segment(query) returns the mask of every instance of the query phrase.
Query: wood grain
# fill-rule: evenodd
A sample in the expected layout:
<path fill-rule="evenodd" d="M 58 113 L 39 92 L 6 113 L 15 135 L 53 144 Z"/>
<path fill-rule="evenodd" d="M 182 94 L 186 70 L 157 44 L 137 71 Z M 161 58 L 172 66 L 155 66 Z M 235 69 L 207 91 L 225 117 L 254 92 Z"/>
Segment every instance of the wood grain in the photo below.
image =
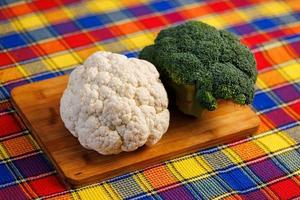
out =
<path fill-rule="evenodd" d="M 196 119 L 182 114 L 176 111 L 171 111 L 171 120 L 169 129 L 162 139 L 155 146 L 149 147 L 143 147 L 133 152 L 109 156 L 103 156 L 93 151 L 84 149 L 79 143 L 76 138 L 72 136 L 64 126 L 59 113 L 59 106 L 61 95 L 67 84 L 68 76 L 62 76 L 55 78 L 30 84 L 15 88 L 12 92 L 12 100 L 16 108 L 42 148 L 50 158 L 60 174 L 66 181 L 73 186 L 78 186 L 100 181 L 104 179 L 131 171 L 143 168 L 160 162 L 196 151 L 201 148 L 236 140 L 255 132 L 259 124 L 259 119 L 249 106 L 242 106 L 229 102 L 220 102 L 218 109 L 212 112 L 205 112 L 202 119 Z"/>

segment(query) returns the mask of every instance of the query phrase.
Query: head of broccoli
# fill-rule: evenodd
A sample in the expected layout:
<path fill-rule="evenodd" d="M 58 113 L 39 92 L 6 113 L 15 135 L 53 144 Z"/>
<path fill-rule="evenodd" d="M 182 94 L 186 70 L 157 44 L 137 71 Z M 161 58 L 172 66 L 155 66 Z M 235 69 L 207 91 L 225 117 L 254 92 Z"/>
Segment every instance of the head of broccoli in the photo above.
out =
<path fill-rule="evenodd" d="M 139 57 L 149 61 L 155 65 L 160 73 L 162 78 L 166 84 L 174 90 L 176 95 L 176 106 L 184 113 L 196 116 L 200 116 L 204 109 L 213 110 L 217 108 L 217 99 L 231 100 L 239 104 L 249 104 L 252 102 L 254 93 L 254 86 L 257 76 L 256 63 L 253 55 L 247 47 L 240 43 L 238 39 L 232 34 L 223 30 L 218 30 L 207 24 L 195 21 L 191 21 L 181 25 L 163 30 L 157 36 L 154 44 L 146 47 L 141 51 Z"/>

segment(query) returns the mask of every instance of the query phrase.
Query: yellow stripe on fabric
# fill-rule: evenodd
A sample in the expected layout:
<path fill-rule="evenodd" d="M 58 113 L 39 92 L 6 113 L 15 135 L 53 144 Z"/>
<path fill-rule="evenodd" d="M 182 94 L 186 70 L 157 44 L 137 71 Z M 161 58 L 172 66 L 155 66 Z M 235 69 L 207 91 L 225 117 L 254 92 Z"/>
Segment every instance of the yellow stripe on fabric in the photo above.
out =
<path fill-rule="evenodd" d="M 66 52 L 68 53 L 52 56 L 50 57 L 51 61 L 53 61 L 57 67 L 57 68 L 61 69 L 69 67 L 74 65 L 79 64 L 77 60 L 74 58 L 70 52 Z"/>
<path fill-rule="evenodd" d="M 106 189 L 101 185 L 102 186 L 97 186 L 81 189 L 76 192 L 72 193 L 72 197 L 76 200 L 84 199 L 95 200 L 100 200 L 98 199 L 105 200 L 110 200 L 112 198 L 109 193 L 107 193 Z M 117 199 L 119 198 L 114 198 Z"/>
<path fill-rule="evenodd" d="M 291 11 L 290 7 L 285 3 L 284 2 L 276 1 L 272 1 L 264 4 L 260 4 L 262 5 L 258 7 L 257 11 L 263 15 L 266 16 L 272 16 L 279 15 L 287 13 L 290 13 Z"/>
<path fill-rule="evenodd" d="M 123 8 L 130 6 L 149 2 L 146 0 L 139 0 L 131 1 L 121 0 L 123 1 L 117 0 L 100 0 L 102 1 L 96 0 L 91 0 L 86 3 L 86 5 L 90 12 L 100 13 L 103 12 L 107 13 L 115 10 L 120 10 Z"/>
<path fill-rule="evenodd" d="M 212 169 L 205 163 L 204 162 L 200 164 L 195 157 L 190 157 L 192 158 L 189 158 L 177 160 L 171 163 L 168 163 L 167 165 L 170 171 L 175 175 L 178 180 L 189 179 L 205 174 L 210 171 L 212 171 Z"/>
<path fill-rule="evenodd" d="M 12 20 L 15 25 L 17 20 L 21 25 L 22 26 L 15 26 L 15 27 L 18 31 L 22 31 L 36 29 L 44 26 L 44 25 L 40 18 L 38 13 L 34 13 L 19 17 L 18 17 Z"/>
<path fill-rule="evenodd" d="M 296 63 L 292 63 L 279 69 L 280 72 L 287 80 L 292 81 L 300 79 L 300 63 L 298 62 Z"/>
<path fill-rule="evenodd" d="M 116 0 L 100 0 L 102 1 L 95 0 L 91 0 L 93 1 L 88 1 L 86 4 L 86 6 L 90 11 L 95 12 L 108 12 L 114 10 L 120 9 L 122 6 L 121 2 Z"/>
<path fill-rule="evenodd" d="M 268 135 L 266 135 L 262 137 L 260 137 L 253 141 L 254 142 L 259 146 L 267 153 L 272 153 L 289 147 L 296 143 L 295 142 L 286 136 L 284 132 L 279 132 Z"/>
<path fill-rule="evenodd" d="M 208 15 L 210 16 L 206 16 L 199 18 L 199 21 L 206 23 L 217 28 L 218 29 L 222 29 L 227 26 L 228 26 L 228 23 L 225 23 L 222 16 L 220 15 Z"/>
<path fill-rule="evenodd" d="M 144 47 L 153 43 L 154 41 L 155 35 L 152 33 L 142 33 L 140 34 L 135 34 L 131 35 L 124 39 L 121 39 L 121 42 L 126 46 L 128 50 L 135 50 L 140 49 Z"/>
<path fill-rule="evenodd" d="M 2 160 L 10 158 L 9 157 L 9 156 L 6 151 L 4 147 L 3 148 L 2 144 L 0 144 L 0 159 Z"/>

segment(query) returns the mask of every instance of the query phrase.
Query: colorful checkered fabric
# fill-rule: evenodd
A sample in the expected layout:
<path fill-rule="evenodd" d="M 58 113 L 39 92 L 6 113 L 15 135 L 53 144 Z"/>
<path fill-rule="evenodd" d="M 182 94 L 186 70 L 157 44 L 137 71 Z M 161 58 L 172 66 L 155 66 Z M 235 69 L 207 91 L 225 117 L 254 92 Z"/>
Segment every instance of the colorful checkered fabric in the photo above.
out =
<path fill-rule="evenodd" d="M 67 0 L 47 0 L 18 2 L 14 0 L 0 0 L 0 6 L 0 170 L 0 199 L 131 199 L 252 199 L 292 199 L 300 197 L 300 99 L 300 0 L 277 1 L 263 0 L 223 0 L 219 1 L 171 0 L 157 1 L 135 0 L 95 0 L 89 1 Z M 244 140 L 203 150 L 196 153 L 92 185 L 77 189 L 69 189 L 63 185 L 54 168 L 22 122 L 10 102 L 10 92 L 16 86 L 57 76 L 70 72 L 75 65 L 82 63 L 85 58 L 97 50 L 106 50 L 122 53 L 128 56 L 137 56 L 138 51 L 145 46 L 151 44 L 159 30 L 168 26 L 181 23 L 187 20 L 199 20 L 237 34 L 245 44 L 251 48 L 256 57 L 259 73 L 256 93 L 253 105 L 261 120 L 261 125 L 256 134 Z"/>

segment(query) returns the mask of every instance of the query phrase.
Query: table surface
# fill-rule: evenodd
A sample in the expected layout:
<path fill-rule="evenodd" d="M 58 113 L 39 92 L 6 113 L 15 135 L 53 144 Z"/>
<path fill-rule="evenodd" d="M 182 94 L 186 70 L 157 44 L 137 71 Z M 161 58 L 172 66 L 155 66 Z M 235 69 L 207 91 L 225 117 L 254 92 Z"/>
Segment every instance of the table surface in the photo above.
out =
<path fill-rule="evenodd" d="M 279 1 L 263 0 L 231 1 L 227 0 L 215 1 L 174 0 L 156 1 L 138 0 L 109 0 L 95 1 L 63 0 L 59 1 L 41 0 L 26 2 L 18 2 L 14 0 L 1 0 L 0 5 L 0 168 L 0 199 L 32 199 L 36 198 L 47 199 L 122 199 L 126 198 L 157 199 L 289 199 L 300 197 L 300 122 L 300 5 L 298 0 Z M 171 25 L 182 23 L 188 20 L 199 20 L 234 33 L 240 37 L 241 41 L 251 49 L 255 56 L 259 73 L 256 85 L 256 91 L 253 108 L 260 117 L 261 125 L 258 131 L 246 139 L 202 150 L 184 157 L 175 159 L 82 188 L 74 189 L 67 188 L 62 182 L 51 164 L 17 114 L 10 101 L 10 93 L 13 88 L 31 82 L 47 79 L 69 73 L 77 64 L 81 64 L 91 53 L 100 50 L 106 50 L 121 53 L 131 57 L 136 57 L 140 49 L 152 43 L 158 31 Z"/>

